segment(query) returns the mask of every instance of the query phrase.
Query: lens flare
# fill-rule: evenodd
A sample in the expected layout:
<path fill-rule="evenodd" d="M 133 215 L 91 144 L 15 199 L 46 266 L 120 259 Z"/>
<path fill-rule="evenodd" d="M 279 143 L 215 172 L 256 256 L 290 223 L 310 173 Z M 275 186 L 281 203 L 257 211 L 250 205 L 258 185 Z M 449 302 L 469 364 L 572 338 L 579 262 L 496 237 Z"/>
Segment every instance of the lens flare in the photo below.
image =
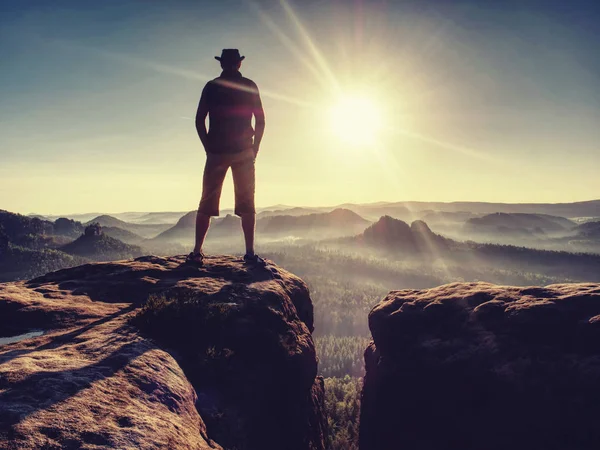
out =
<path fill-rule="evenodd" d="M 370 145 L 376 143 L 382 129 L 382 116 L 381 109 L 375 100 L 365 95 L 343 95 L 334 103 L 329 112 L 329 117 L 333 133 L 346 143 L 355 146 L 361 146 Z"/>

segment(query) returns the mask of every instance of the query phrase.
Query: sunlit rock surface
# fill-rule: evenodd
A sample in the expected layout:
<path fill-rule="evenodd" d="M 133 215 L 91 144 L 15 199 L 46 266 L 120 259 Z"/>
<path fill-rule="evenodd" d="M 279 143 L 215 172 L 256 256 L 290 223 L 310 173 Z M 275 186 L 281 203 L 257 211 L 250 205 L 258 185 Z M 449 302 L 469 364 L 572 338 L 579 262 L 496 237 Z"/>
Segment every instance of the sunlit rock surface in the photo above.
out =
<path fill-rule="evenodd" d="M 306 286 L 300 279 L 271 264 L 264 268 L 249 268 L 235 257 L 209 257 L 204 268 L 185 265 L 182 258 L 143 257 L 133 261 L 92 264 L 52 273 L 29 282 L 0 284 L 0 336 L 7 338 L 40 329 L 45 335 L 0 346 L 0 449 L 116 448 L 121 449 L 323 449 L 324 423 L 322 379 L 316 378 L 317 364 L 312 337 L 312 305 Z"/>
<path fill-rule="evenodd" d="M 393 291 L 370 312 L 369 323 L 374 342 L 365 351 L 366 375 L 362 400 L 360 439 L 360 450 L 550 449 L 600 449 L 600 284 L 567 284 L 526 288 L 499 286 L 483 283 L 455 283 L 431 289 Z"/>

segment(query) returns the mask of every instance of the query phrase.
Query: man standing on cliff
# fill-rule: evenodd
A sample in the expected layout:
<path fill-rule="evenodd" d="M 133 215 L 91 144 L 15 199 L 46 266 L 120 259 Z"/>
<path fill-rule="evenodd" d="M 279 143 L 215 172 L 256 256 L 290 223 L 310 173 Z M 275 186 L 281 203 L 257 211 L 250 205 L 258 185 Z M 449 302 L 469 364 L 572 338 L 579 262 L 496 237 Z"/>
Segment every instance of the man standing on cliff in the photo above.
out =
<path fill-rule="evenodd" d="M 196 128 L 207 155 L 203 178 L 203 191 L 196 218 L 196 240 L 194 249 L 187 257 L 188 262 L 202 264 L 203 258 L 202 247 L 209 228 L 211 216 L 219 216 L 219 203 L 223 184 L 227 171 L 231 167 L 234 185 L 235 199 L 235 214 L 240 216 L 245 240 L 246 250 L 244 257 L 246 263 L 264 265 L 264 260 L 255 254 L 254 241 L 256 216 L 254 200 L 255 190 L 255 161 L 264 132 L 265 118 L 257 85 L 251 80 L 243 77 L 239 70 L 243 58 L 237 49 L 224 49 L 220 57 L 214 56 L 220 63 L 223 70 L 219 77 L 207 83 L 202 93 L 196 117 Z M 206 116 L 209 116 L 209 130 L 206 129 Z M 255 129 L 252 128 L 252 115 L 255 119 Z"/>

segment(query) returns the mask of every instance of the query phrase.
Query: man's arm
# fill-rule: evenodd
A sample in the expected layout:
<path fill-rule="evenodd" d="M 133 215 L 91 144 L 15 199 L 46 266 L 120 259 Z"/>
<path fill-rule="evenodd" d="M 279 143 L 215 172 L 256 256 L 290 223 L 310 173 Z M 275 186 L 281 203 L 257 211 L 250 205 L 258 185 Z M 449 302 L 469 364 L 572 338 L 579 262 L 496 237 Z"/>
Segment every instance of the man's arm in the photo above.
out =
<path fill-rule="evenodd" d="M 253 112 L 255 119 L 255 127 L 253 148 L 256 156 L 257 154 L 264 134 L 265 126 L 265 116 L 259 92 L 257 87 L 255 85 L 256 91 L 254 101 Z"/>
<path fill-rule="evenodd" d="M 206 126 L 206 118 L 208 114 L 207 86 L 203 90 L 200 100 L 195 120 L 196 129 L 200 139 L 205 149 L 207 149 L 208 140 L 208 136 Z"/>

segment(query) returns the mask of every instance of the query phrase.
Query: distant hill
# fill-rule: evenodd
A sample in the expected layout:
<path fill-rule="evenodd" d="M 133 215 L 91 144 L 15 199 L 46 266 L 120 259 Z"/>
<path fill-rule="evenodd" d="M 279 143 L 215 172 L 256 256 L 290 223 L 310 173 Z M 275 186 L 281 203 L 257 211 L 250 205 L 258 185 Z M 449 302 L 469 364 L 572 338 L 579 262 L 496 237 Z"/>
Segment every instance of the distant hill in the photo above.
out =
<path fill-rule="evenodd" d="M 316 208 L 294 207 L 293 208 L 283 209 L 268 210 L 264 210 L 257 214 L 257 220 L 265 217 L 269 217 L 281 215 L 292 216 L 298 216 L 324 212 Z"/>
<path fill-rule="evenodd" d="M 551 276 L 580 281 L 589 280 L 600 280 L 600 255 L 533 249 L 519 246 L 455 241 L 432 232 L 424 222 L 416 221 L 410 226 L 404 222 L 390 217 L 383 217 L 358 236 L 336 240 L 334 245 L 363 252 L 368 248 L 396 259 L 408 259 L 434 256 L 443 261 L 468 268 L 488 266 L 497 270 L 514 270 L 525 273 L 541 273 Z"/>
<path fill-rule="evenodd" d="M 72 238 L 76 238 L 84 232 L 84 227 L 82 223 L 71 219 L 65 218 L 59 218 L 54 221 L 53 231 L 54 230 L 54 235 L 58 235 Z"/>
<path fill-rule="evenodd" d="M 102 215 L 97 217 L 96 217 L 85 224 L 86 225 L 97 223 L 104 227 L 120 228 L 120 229 L 125 230 L 138 235 L 144 238 L 152 238 L 156 236 L 171 227 L 169 224 L 162 223 L 156 224 L 141 224 L 126 222 L 110 215 Z"/>
<path fill-rule="evenodd" d="M 582 224 L 590 222 L 595 222 L 600 221 L 600 217 L 574 217 L 569 219 L 571 220 L 578 224 Z"/>
<path fill-rule="evenodd" d="M 85 223 L 94 218 L 101 215 L 101 213 L 95 212 L 89 212 L 91 213 L 73 214 L 65 214 L 57 215 L 53 214 L 47 215 L 38 215 L 40 214 L 33 215 L 29 215 L 32 217 L 36 217 L 44 219 L 44 220 L 53 221 L 60 218 L 67 218 L 78 222 Z"/>
<path fill-rule="evenodd" d="M 134 220 L 131 220 L 132 223 L 145 224 L 166 224 L 173 225 L 183 216 L 188 213 L 185 211 L 180 212 L 153 212 L 147 213 Z"/>
<path fill-rule="evenodd" d="M 68 219 L 57 219 L 54 223 L 37 217 L 26 216 L 6 211 L 0 209 L 0 282 L 22 279 L 28 279 L 53 271 L 85 263 L 87 259 L 67 254 L 55 248 L 71 240 L 73 235 L 82 230 L 82 224 Z"/>
<path fill-rule="evenodd" d="M 437 254 L 446 250 L 452 241 L 432 232 L 426 223 L 420 220 L 412 222 L 410 226 L 406 223 L 400 220 L 387 216 L 383 216 L 375 223 L 369 227 L 360 235 L 351 239 L 358 243 L 391 252 L 401 251 L 411 254 Z"/>
<path fill-rule="evenodd" d="M 106 227 L 103 234 L 99 236 L 81 236 L 85 231 L 84 225 L 71 219 L 59 218 L 53 222 L 35 217 L 27 216 L 0 210 L 0 281 L 31 278 L 53 271 L 86 263 L 91 260 L 102 261 L 129 258 L 142 255 L 140 247 L 125 243 L 111 235 L 133 242 L 142 242 L 143 238 L 128 231 L 112 227 Z"/>
<path fill-rule="evenodd" d="M 325 237 L 352 235 L 361 231 L 371 223 L 350 210 L 338 209 L 331 212 L 296 216 L 291 215 L 273 216 L 267 216 L 257 220 L 256 230 L 258 236 L 279 236 L 292 234 L 297 236 L 318 239 Z M 177 224 L 157 236 L 153 241 L 172 242 L 193 242 L 195 230 L 196 211 L 193 211 L 182 217 Z M 236 216 L 228 214 L 224 217 L 213 219 L 206 239 L 227 237 L 237 233 L 241 233 L 240 219 Z"/>
<path fill-rule="evenodd" d="M 50 236 L 54 234 L 54 224 L 49 221 L 37 218 L 33 218 L 10 212 L 4 210 L 0 210 L 0 229 L 10 242 L 17 244 L 21 244 L 24 240 L 29 240 L 31 236 Z"/>
<path fill-rule="evenodd" d="M 179 219 L 178 223 L 162 233 L 153 240 L 155 242 L 176 242 L 192 244 L 195 236 L 196 211 L 192 211 Z M 241 233 L 240 217 L 228 214 L 224 217 L 213 218 L 208 232 L 207 239 L 216 238 L 221 238 L 229 236 L 235 233 Z"/>
<path fill-rule="evenodd" d="M 466 265 L 478 265 L 483 264 L 500 269 L 516 270 L 525 273 L 542 273 L 548 276 L 577 281 L 600 281 L 600 254 L 586 253 L 575 253 L 564 251 L 542 250 L 509 245 L 485 244 L 470 242 L 458 245 L 452 255 L 454 261 Z"/>
<path fill-rule="evenodd" d="M 430 225 L 435 224 L 460 224 L 465 222 L 470 219 L 478 216 L 478 214 L 472 212 L 464 211 L 451 212 L 437 211 L 421 211 L 419 215 L 423 221 Z"/>
<path fill-rule="evenodd" d="M 361 231 L 371 223 L 354 212 L 347 209 L 338 208 L 330 212 L 324 213 L 317 213 L 298 216 L 286 215 L 266 217 L 261 219 L 257 222 L 257 233 L 268 235 L 287 235 L 291 234 L 309 238 L 319 239 L 325 237 L 352 235 Z"/>
<path fill-rule="evenodd" d="M 588 222 L 581 224 L 574 229 L 574 235 L 565 237 L 557 240 L 564 243 L 570 249 L 592 253 L 600 254 L 600 221 L 595 221 L 591 222 Z"/>
<path fill-rule="evenodd" d="M 57 219 L 53 222 L 35 217 L 27 216 L 10 212 L 4 210 L 0 210 L 0 234 L 9 242 L 14 245 L 35 250 L 46 248 L 55 248 L 79 236 L 83 232 L 84 226 L 79 222 L 64 218 Z"/>
<path fill-rule="evenodd" d="M 191 241 L 193 238 L 195 229 L 196 211 L 191 211 L 180 218 L 175 225 L 162 232 L 154 238 L 152 239 L 153 241 L 168 242 Z"/>
<path fill-rule="evenodd" d="M 482 233 L 487 234 L 492 233 L 516 233 L 526 235 L 531 233 L 546 234 L 555 234 L 560 233 L 564 234 L 571 231 L 575 227 L 575 223 L 563 217 L 541 214 L 509 213 L 495 213 L 481 217 L 468 219 L 465 225 L 465 231 L 471 233 Z"/>
<path fill-rule="evenodd" d="M 577 235 L 582 238 L 591 239 L 596 239 L 600 240 L 600 221 L 596 221 L 592 222 L 588 222 L 580 225 L 576 228 Z"/>
<path fill-rule="evenodd" d="M 400 217 L 401 208 L 405 208 L 412 213 L 411 218 L 417 212 L 427 210 L 446 212 L 458 212 L 465 211 L 477 214 L 490 214 L 498 212 L 509 213 L 520 213 L 543 214 L 568 218 L 581 217 L 600 217 L 600 199 L 582 202 L 564 203 L 499 203 L 477 202 L 416 202 L 412 201 L 400 202 L 381 202 L 374 204 L 350 204 L 340 205 L 368 218 L 368 210 L 375 211 L 395 217 Z"/>
<path fill-rule="evenodd" d="M 242 233 L 241 226 L 241 219 L 236 216 L 228 213 L 225 217 L 221 218 L 213 219 L 211 226 L 209 230 L 207 238 L 213 237 L 216 238 L 220 238 L 230 236 L 235 233 L 239 234 Z"/>
<path fill-rule="evenodd" d="M 0 251 L 0 282 L 20 280 L 26 280 L 43 275 L 49 272 L 72 267 L 90 262 L 85 258 L 68 254 L 58 250 L 46 248 L 38 250 L 34 250 L 17 246 L 11 246 Z"/>
<path fill-rule="evenodd" d="M 121 220 L 109 215 L 101 215 L 92 219 L 85 224 L 88 225 L 93 223 L 97 223 L 103 227 L 120 227 L 124 229 L 128 224 L 127 222 Z"/>
<path fill-rule="evenodd" d="M 394 204 L 382 202 L 371 204 L 344 204 L 337 207 L 339 208 L 350 210 L 364 218 L 374 221 L 383 216 L 389 216 L 397 219 L 406 220 L 412 220 L 418 217 L 417 215 L 411 211 L 408 207 L 402 204 Z"/>
<path fill-rule="evenodd" d="M 491 214 L 497 212 L 543 214 L 568 218 L 600 218 L 600 199 L 580 202 L 564 203 L 507 203 L 473 202 L 460 201 L 456 202 L 422 202 L 412 201 L 361 203 L 347 203 L 335 206 L 306 207 L 283 205 L 274 205 L 258 209 L 258 217 L 264 217 L 268 215 L 302 215 L 321 212 L 328 212 L 338 208 L 349 209 L 370 220 L 375 220 L 384 215 L 407 220 L 426 219 L 423 213 L 436 212 L 448 212 L 455 213 L 468 212 L 477 215 Z M 131 223 L 158 224 L 175 223 L 186 212 L 128 212 L 111 214 L 101 213 L 70 214 L 60 215 L 36 215 L 39 219 L 54 220 L 60 217 L 64 217 L 85 223 L 89 223 L 95 218 L 107 215 Z M 221 210 L 222 214 L 232 213 L 231 209 Z M 151 222 L 155 218 L 158 222 Z"/>
<path fill-rule="evenodd" d="M 102 230 L 104 234 L 111 237 L 119 240 L 125 243 L 130 244 L 136 245 L 141 243 L 146 239 L 136 234 L 118 227 L 103 227 Z"/>
<path fill-rule="evenodd" d="M 66 253 L 83 257 L 96 261 L 108 261 L 134 258 L 143 255 L 140 247 L 127 244 L 119 240 L 105 234 L 100 231 L 100 234 L 92 234 L 87 232 L 74 241 L 68 244 L 63 246 L 60 250 Z"/>

